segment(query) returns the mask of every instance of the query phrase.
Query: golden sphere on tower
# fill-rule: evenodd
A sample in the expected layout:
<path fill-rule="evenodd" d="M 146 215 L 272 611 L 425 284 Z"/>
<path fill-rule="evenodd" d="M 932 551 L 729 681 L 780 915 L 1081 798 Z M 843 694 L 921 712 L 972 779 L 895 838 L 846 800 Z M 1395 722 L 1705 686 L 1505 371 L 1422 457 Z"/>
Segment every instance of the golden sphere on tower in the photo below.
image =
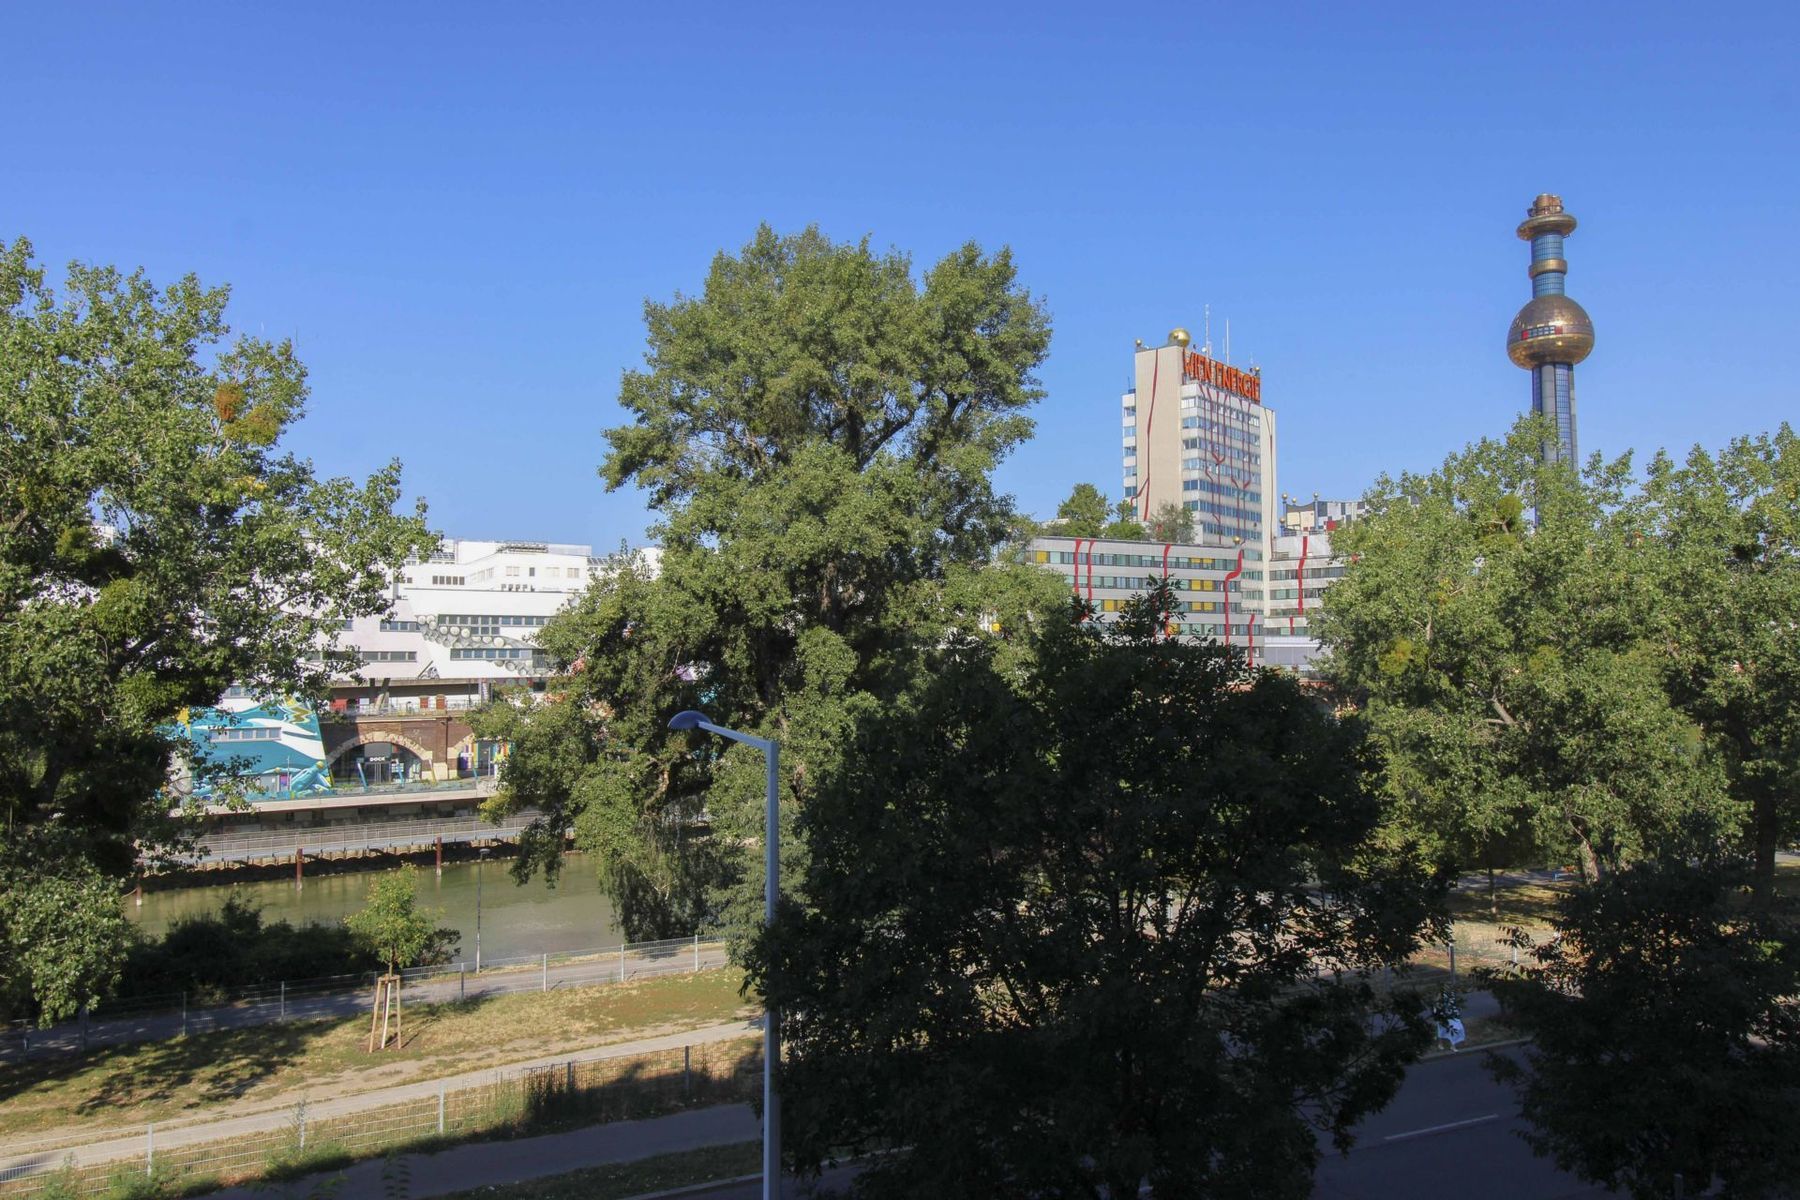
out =
<path fill-rule="evenodd" d="M 1191 338 L 1187 330 L 1183 328 L 1178 327 L 1171 330 L 1168 336 L 1171 344 L 1185 348 L 1190 344 Z"/>

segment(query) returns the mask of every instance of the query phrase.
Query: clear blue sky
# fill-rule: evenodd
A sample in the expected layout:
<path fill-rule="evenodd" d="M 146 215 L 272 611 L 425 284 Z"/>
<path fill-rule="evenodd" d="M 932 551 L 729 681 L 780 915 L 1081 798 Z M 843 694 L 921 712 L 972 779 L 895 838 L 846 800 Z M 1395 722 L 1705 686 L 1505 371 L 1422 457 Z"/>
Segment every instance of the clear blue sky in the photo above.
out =
<path fill-rule="evenodd" d="M 1057 327 L 1035 437 L 1000 473 L 1026 510 L 1046 513 L 1079 479 L 1118 492 L 1117 407 L 1133 345 L 1213 312 L 1215 342 L 1231 318 L 1233 361 L 1263 366 L 1266 400 L 1279 412 L 1281 489 L 1355 495 L 1380 471 L 1428 467 L 1469 439 L 1504 429 L 1526 402 L 1526 378 L 1502 353 L 1507 322 L 1529 294 L 1526 249 L 1511 233 L 1534 193 L 1559 191 L 1582 225 L 1569 244 L 1569 290 L 1595 317 L 1599 347 L 1576 375 L 1583 451 L 1707 443 L 1800 417 L 1800 25 L 1792 5 L 1556 5 L 1188 5 L 1160 18 L 1118 7 L 639 5 L 26 4 L 0 9 L 6 102 L 0 126 L 0 237 L 29 236 L 55 274 L 72 257 L 232 283 L 237 327 L 297 338 L 315 390 L 294 444 L 330 473 L 359 473 L 396 454 L 446 532 L 614 544 L 641 540 L 646 513 L 633 493 L 606 494 L 594 474 L 621 370 L 641 359 L 641 300 L 698 288 L 712 253 L 744 244 L 759 220 L 907 249 L 921 268 L 966 239 L 1014 248 L 1024 281 L 1047 300 Z"/>

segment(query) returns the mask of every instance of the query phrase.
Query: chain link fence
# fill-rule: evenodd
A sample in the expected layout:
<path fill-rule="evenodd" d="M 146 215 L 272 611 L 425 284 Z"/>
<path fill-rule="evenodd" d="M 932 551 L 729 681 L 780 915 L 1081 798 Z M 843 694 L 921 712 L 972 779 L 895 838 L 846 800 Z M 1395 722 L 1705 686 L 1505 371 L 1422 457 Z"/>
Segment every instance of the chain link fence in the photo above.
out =
<path fill-rule="evenodd" d="M 140 1198 L 148 1194 L 175 1195 L 258 1179 L 288 1179 L 396 1151 L 425 1149 L 456 1142 L 531 1135 L 750 1099 L 759 1090 L 762 1065 L 760 1041 L 749 1039 L 703 1043 L 657 1052 L 497 1071 L 490 1081 L 349 1112 L 329 1111 L 303 1103 L 265 1116 L 250 1130 L 243 1118 L 209 1122 L 171 1122 L 0 1146 L 0 1198 L 29 1197 L 58 1200 L 95 1195 Z"/>
<path fill-rule="evenodd" d="M 0 1047 L 0 1058 L 74 1052 L 94 1047 L 160 1039 L 289 1020 L 333 1019 L 366 1011 L 377 973 L 369 973 L 267 983 L 203 997 L 183 992 L 106 1002 L 77 1021 L 44 1030 L 13 1023 Z M 468 961 L 403 970 L 409 1003 L 447 1002 L 519 992 L 593 986 L 727 966 L 726 943 L 694 935 L 684 938 L 619 944 L 615 946 L 502 958 L 484 958 L 478 969 Z"/>

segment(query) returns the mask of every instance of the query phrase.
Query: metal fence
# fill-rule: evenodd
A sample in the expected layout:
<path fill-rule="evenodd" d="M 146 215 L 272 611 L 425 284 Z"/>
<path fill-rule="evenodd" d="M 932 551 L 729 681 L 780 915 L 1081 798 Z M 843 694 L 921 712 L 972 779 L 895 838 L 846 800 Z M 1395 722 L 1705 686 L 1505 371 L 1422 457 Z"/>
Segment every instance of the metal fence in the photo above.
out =
<path fill-rule="evenodd" d="M 684 1108 L 746 1100 L 755 1092 L 762 1069 L 759 1040 L 705 1042 L 646 1054 L 570 1060 L 553 1064 L 497 1070 L 483 1082 L 346 1112 L 356 1098 L 269 1112 L 247 1130 L 245 1120 L 168 1122 L 0 1145 L 0 1197 L 72 1197 L 102 1193 L 137 1194 L 147 1181 L 173 1193 L 273 1176 L 288 1177 L 402 1149 L 423 1148 L 448 1142 L 524 1135 L 660 1114 Z"/>
<path fill-rule="evenodd" d="M 532 823 L 538 813 L 519 813 L 491 822 L 480 816 L 364 822 L 308 826 L 298 825 L 276 830 L 248 832 L 218 832 L 204 836 L 199 852 L 184 860 L 196 863 L 292 858 L 298 849 L 316 855 L 405 846 L 429 846 L 439 839 L 448 842 L 507 840 Z"/>
<path fill-rule="evenodd" d="M 77 1021 L 42 1031 L 15 1024 L 0 1047 L 0 1058 L 78 1051 L 95 1046 L 154 1040 L 290 1020 L 333 1019 L 367 1011 L 376 972 L 261 984 L 205 997 L 182 992 L 109 1001 Z M 694 972 L 728 965 L 726 943 L 693 937 L 621 944 L 617 946 L 483 960 L 478 970 L 468 961 L 404 970 L 409 1003 L 442 1002 L 556 988 L 603 985 L 675 973 Z"/>

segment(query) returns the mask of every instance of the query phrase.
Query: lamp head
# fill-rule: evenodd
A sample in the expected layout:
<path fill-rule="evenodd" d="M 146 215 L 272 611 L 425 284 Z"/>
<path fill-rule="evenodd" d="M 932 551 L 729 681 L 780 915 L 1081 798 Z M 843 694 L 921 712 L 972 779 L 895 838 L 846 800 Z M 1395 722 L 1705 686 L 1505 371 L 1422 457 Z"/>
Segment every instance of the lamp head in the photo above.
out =
<path fill-rule="evenodd" d="M 668 729 L 675 731 L 688 731 L 698 728 L 702 722 L 707 720 L 705 714 L 695 710 L 685 710 L 673 715 L 668 724 Z"/>

